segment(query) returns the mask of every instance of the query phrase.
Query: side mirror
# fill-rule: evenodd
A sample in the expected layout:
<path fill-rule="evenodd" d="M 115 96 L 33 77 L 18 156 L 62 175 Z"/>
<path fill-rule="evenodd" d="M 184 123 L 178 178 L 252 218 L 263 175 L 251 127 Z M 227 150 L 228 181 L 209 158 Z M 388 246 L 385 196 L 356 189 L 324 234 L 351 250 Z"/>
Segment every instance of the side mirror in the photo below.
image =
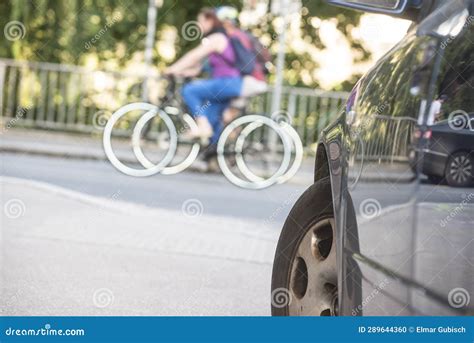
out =
<path fill-rule="evenodd" d="M 408 1 L 406 0 L 329 0 L 328 3 L 337 6 L 345 7 L 366 12 L 371 12 L 389 14 L 400 14 L 406 9 Z"/>
<path fill-rule="evenodd" d="M 328 0 L 329 4 L 341 7 L 367 12 L 383 14 L 410 20 L 416 20 L 417 18 L 418 12 L 422 4 L 422 0 Z"/>

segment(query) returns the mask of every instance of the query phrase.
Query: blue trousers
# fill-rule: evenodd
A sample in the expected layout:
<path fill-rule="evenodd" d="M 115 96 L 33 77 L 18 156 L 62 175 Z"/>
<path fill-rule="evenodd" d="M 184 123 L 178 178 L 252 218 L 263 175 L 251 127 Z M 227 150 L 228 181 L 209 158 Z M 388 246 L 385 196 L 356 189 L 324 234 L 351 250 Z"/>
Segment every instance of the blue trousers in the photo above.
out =
<path fill-rule="evenodd" d="M 231 99 L 240 95 L 242 86 L 242 77 L 224 77 L 219 78 L 192 81 L 183 86 L 182 91 L 183 98 L 190 112 L 193 117 L 205 116 L 211 124 L 214 133 L 211 139 L 211 144 L 216 144 L 223 129 L 222 116 L 223 112 L 228 106 Z"/>

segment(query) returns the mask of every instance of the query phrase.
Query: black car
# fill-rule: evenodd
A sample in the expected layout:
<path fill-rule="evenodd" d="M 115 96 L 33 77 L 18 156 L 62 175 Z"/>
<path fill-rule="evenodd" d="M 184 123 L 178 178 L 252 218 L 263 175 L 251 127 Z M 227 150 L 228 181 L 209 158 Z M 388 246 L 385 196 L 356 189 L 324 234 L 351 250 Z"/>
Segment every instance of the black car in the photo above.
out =
<path fill-rule="evenodd" d="M 416 168 L 418 163 L 421 164 L 421 172 L 429 178 L 434 183 L 439 183 L 445 180 L 448 185 L 455 187 L 468 187 L 474 185 L 474 114 L 461 111 L 457 111 L 450 114 L 446 120 L 444 114 L 430 126 L 429 130 L 425 132 L 426 140 L 423 149 L 423 154 L 420 155 L 417 151 L 413 150 L 411 162 L 413 167 Z M 418 145 L 418 139 L 422 139 L 420 131 L 415 131 L 414 147 Z M 422 160 L 417 159 L 418 156 L 423 156 Z"/>
<path fill-rule="evenodd" d="M 465 163 L 466 158 L 472 169 L 473 131 L 464 129 L 456 133 L 439 123 L 454 113 L 474 113 L 474 0 L 427 1 L 405 0 L 331 0 L 335 5 L 408 19 L 413 22 L 406 36 L 368 71 L 357 84 L 340 116 L 323 131 L 316 152 L 314 182 L 294 205 L 282 229 L 274 260 L 271 297 L 273 315 L 460 315 L 473 314 L 474 278 L 474 193 L 472 189 L 425 183 L 423 173 L 447 178 L 448 183 L 463 186 L 451 173 L 453 163 Z M 447 154 L 442 158 L 434 153 L 441 151 Z"/>

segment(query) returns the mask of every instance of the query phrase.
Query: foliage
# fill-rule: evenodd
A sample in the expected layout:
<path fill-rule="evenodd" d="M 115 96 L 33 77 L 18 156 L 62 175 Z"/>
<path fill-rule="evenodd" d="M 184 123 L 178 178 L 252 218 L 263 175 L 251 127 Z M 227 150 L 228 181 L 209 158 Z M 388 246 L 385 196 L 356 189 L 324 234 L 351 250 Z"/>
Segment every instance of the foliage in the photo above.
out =
<path fill-rule="evenodd" d="M 4 57 L 36 61 L 83 65 L 91 55 L 101 66 L 113 61 L 115 66 L 123 66 L 133 58 L 137 52 L 143 51 L 146 34 L 148 0 L 70 0 L 66 1 L 48 0 L 36 0 L 24 1 L 8 0 L 0 2 L 0 23 L 3 28 L 9 21 L 19 21 L 25 25 L 26 33 L 23 39 L 12 41 L 6 39 L 0 40 L 0 57 Z M 336 18 L 338 27 L 348 38 L 353 48 L 362 51 L 362 59 L 368 56 L 359 43 L 350 36 L 350 29 L 358 24 L 360 13 L 329 6 L 322 0 L 303 0 L 301 28 L 303 40 L 318 48 L 323 48 L 318 31 L 311 23 L 311 19 L 316 16 L 321 19 Z M 199 10 L 203 7 L 209 6 L 209 0 L 163 0 L 158 12 L 157 29 L 157 38 L 165 27 L 175 27 L 178 33 L 175 45 L 178 57 L 198 42 L 180 39 L 179 31 L 185 23 L 195 19 Z M 287 71 L 291 71 L 294 85 L 303 85 L 300 75 L 303 70 L 315 70 L 318 66 L 308 53 L 298 54 L 288 47 L 286 63 Z M 270 13 L 254 31 L 257 35 L 269 34 L 274 37 L 273 17 Z M 212 4 L 215 6 L 224 4 L 242 8 L 242 0 L 228 0 Z M 158 63 L 164 59 L 155 48 L 154 62 Z M 310 86 L 317 86 L 317 79 Z M 276 44 L 274 39 L 271 44 Z"/>

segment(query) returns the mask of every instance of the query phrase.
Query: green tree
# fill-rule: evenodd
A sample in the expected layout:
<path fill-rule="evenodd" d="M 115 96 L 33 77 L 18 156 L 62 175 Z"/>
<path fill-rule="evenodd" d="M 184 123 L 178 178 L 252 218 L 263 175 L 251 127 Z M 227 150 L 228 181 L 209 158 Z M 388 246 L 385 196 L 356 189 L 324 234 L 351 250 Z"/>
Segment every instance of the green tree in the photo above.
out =
<path fill-rule="evenodd" d="M 0 57 L 46 62 L 83 65 L 87 56 L 94 56 L 100 64 L 106 64 L 111 61 L 115 61 L 119 67 L 131 60 L 135 53 L 143 51 L 146 33 L 148 0 L 70 0 L 66 1 L 48 0 L 34 0 L 26 1 L 9 0 L 0 2 L 0 23 L 3 28 L 15 20 L 23 24 L 25 30 L 23 39 L 13 40 L 4 39 L 0 41 Z M 359 42 L 353 39 L 350 34 L 351 28 L 358 24 L 360 13 L 329 6 L 322 0 L 304 0 L 302 4 L 301 32 L 305 42 L 319 48 L 323 48 L 318 31 L 311 23 L 312 18 L 317 17 L 321 19 L 337 18 L 339 28 L 348 38 L 353 48 L 362 51 L 363 58 L 369 56 Z M 175 44 L 178 57 L 191 48 L 198 42 L 183 40 L 179 33 L 184 24 L 195 19 L 200 9 L 210 5 L 208 0 L 163 0 L 158 12 L 157 29 L 157 39 L 165 26 L 175 27 L 178 33 Z M 286 60 L 287 68 L 292 74 L 290 80 L 293 85 L 304 85 L 300 76 L 303 70 L 315 70 L 318 66 L 309 54 L 298 54 L 289 47 Z M 253 31 L 258 36 L 267 34 L 275 38 L 275 29 L 272 24 L 275 18 L 270 12 Z M 214 2 L 213 6 L 230 5 L 242 9 L 242 1 L 236 0 Z M 155 51 L 155 63 L 159 63 L 162 59 L 159 51 Z M 310 86 L 318 86 L 316 79 Z M 274 39 L 271 44 L 276 44 Z"/>

